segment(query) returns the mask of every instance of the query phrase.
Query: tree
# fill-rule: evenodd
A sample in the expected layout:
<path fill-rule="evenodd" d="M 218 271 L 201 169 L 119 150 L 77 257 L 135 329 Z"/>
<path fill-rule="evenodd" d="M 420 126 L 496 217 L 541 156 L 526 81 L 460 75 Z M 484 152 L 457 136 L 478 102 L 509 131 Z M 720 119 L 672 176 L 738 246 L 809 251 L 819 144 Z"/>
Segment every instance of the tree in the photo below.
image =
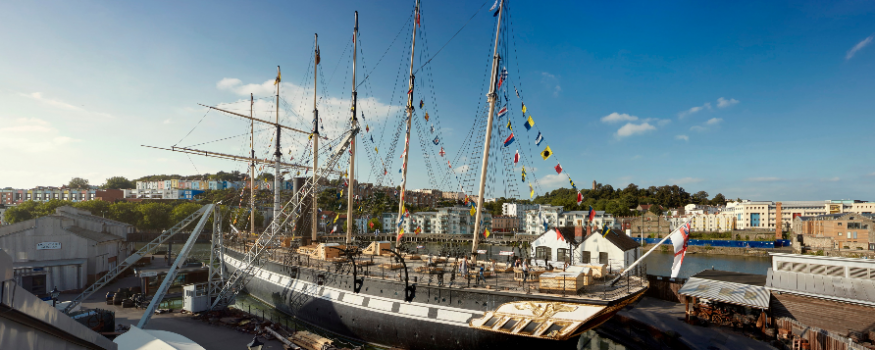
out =
<path fill-rule="evenodd" d="M 693 194 L 691 199 L 693 204 L 702 205 L 709 204 L 708 196 L 709 196 L 707 192 L 705 191 L 700 191 Z"/>
<path fill-rule="evenodd" d="M 29 220 L 34 218 L 36 208 L 39 204 L 33 200 L 29 200 L 17 205 L 11 207 L 5 211 L 4 216 L 4 223 L 8 224 L 12 224 Z"/>
<path fill-rule="evenodd" d="M 75 189 L 88 189 L 89 187 L 89 180 L 79 177 L 75 177 L 70 180 L 70 181 L 67 186 L 68 188 Z"/>
<path fill-rule="evenodd" d="M 76 208 L 89 211 L 92 215 L 97 216 L 103 216 L 109 213 L 110 203 L 105 201 L 99 200 L 90 200 L 74 203 L 72 206 Z"/>
<path fill-rule="evenodd" d="M 368 222 L 368 231 L 375 230 L 382 230 L 382 224 L 380 220 L 380 219 L 375 217 L 375 218 L 370 219 Z"/>
<path fill-rule="evenodd" d="M 648 210 L 648 211 L 654 214 L 658 217 L 662 215 L 662 210 L 658 204 L 652 204 Z"/>
<path fill-rule="evenodd" d="M 185 203 L 175 206 L 170 213 L 170 222 L 174 225 L 192 214 L 201 208 L 201 205 L 194 203 Z"/>
<path fill-rule="evenodd" d="M 55 199 L 51 199 L 51 200 L 44 202 L 38 204 L 35 209 L 34 218 L 55 214 L 56 209 L 63 206 L 68 206 L 74 204 L 71 201 Z"/>
<path fill-rule="evenodd" d="M 108 218 L 136 226 L 139 224 L 142 215 L 138 208 L 139 204 L 131 202 L 119 202 L 113 203 L 109 206 Z"/>
<path fill-rule="evenodd" d="M 725 205 L 727 201 L 725 197 L 721 194 L 723 193 L 717 193 L 711 201 L 711 205 L 717 206 L 721 206 Z"/>
<path fill-rule="evenodd" d="M 131 181 L 124 177 L 120 176 L 114 176 L 116 177 L 111 177 L 107 179 L 105 183 L 101 187 L 104 189 L 133 189 L 135 186 L 134 182 Z"/>
<path fill-rule="evenodd" d="M 170 214 L 172 207 L 168 204 L 156 202 L 140 204 L 137 208 L 141 216 L 137 226 L 142 229 L 160 231 L 170 227 Z"/>

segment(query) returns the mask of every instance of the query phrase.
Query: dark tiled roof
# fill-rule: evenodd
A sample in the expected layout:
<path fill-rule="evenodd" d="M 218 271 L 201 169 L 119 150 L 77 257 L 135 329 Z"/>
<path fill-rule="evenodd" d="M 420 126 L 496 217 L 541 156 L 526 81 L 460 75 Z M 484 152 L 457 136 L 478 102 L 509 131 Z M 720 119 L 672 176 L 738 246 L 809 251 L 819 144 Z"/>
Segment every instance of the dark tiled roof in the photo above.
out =
<path fill-rule="evenodd" d="M 716 270 L 706 270 L 690 277 L 692 277 L 715 280 L 760 286 L 764 286 L 767 279 L 767 275 L 762 275 L 743 273 L 726 271 Z"/>
<path fill-rule="evenodd" d="M 631 250 L 639 247 L 641 245 L 629 237 L 624 233 L 617 230 L 612 229 L 610 233 L 604 237 L 610 242 L 619 248 L 623 251 Z"/>
<path fill-rule="evenodd" d="M 567 242 L 571 242 L 572 244 L 577 245 L 576 241 L 575 240 L 575 227 L 560 227 L 558 228 L 557 228 Z"/>

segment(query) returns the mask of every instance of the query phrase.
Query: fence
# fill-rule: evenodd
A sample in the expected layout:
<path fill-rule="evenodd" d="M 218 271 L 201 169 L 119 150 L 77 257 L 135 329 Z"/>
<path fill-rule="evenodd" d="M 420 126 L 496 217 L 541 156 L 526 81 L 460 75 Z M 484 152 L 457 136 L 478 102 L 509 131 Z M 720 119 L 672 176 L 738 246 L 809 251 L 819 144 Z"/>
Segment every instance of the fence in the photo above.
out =
<path fill-rule="evenodd" d="M 806 339 L 810 350 L 862 350 L 866 348 L 854 343 L 847 338 L 841 336 L 819 328 L 804 325 L 792 319 L 782 317 L 775 319 L 775 328 L 787 330 L 797 338 Z"/>
<path fill-rule="evenodd" d="M 744 248 L 756 248 L 765 249 L 778 248 L 791 245 L 789 240 L 764 241 L 744 241 L 722 240 L 699 240 L 691 239 L 688 243 L 689 246 L 704 246 L 721 247 Z M 659 238 L 643 238 L 645 244 L 654 244 L 658 243 L 663 239 Z M 632 237 L 632 239 L 641 244 L 641 237 Z M 672 244 L 669 238 L 664 244 L 670 245 Z"/>

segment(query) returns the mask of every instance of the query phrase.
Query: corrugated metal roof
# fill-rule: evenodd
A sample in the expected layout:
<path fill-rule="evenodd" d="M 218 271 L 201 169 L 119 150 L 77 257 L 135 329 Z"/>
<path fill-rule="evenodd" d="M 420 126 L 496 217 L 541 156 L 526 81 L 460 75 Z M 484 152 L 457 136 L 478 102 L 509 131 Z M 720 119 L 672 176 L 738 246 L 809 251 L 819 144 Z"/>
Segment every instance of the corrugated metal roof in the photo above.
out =
<path fill-rule="evenodd" d="M 819 298 L 860 304 L 875 305 L 875 280 L 870 280 L 819 275 L 781 271 L 775 271 L 769 268 L 766 287 L 774 291 L 805 295 Z"/>
<path fill-rule="evenodd" d="M 76 226 L 71 226 L 63 229 L 81 237 L 99 242 L 102 242 L 116 240 L 123 240 L 122 237 L 107 233 L 93 231 Z"/>
<path fill-rule="evenodd" d="M 691 277 L 677 293 L 683 295 L 709 299 L 738 305 L 754 307 L 762 309 L 768 309 L 770 296 L 769 292 L 765 287 L 746 284 L 715 280 L 695 277 Z"/>

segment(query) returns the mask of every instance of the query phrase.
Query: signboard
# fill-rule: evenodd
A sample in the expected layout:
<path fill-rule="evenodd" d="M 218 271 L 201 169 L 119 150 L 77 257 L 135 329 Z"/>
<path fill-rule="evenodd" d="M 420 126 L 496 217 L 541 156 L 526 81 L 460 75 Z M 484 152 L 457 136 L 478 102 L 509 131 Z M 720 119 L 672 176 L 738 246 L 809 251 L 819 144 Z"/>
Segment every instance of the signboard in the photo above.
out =
<path fill-rule="evenodd" d="M 514 254 L 514 252 L 512 251 L 500 251 L 499 255 L 502 256 L 513 256 Z"/>
<path fill-rule="evenodd" d="M 477 250 L 477 253 L 480 254 L 485 254 L 488 252 L 485 250 Z"/>
<path fill-rule="evenodd" d="M 50 250 L 61 249 L 61 243 L 59 242 L 39 242 L 41 243 L 37 243 L 36 248 L 38 250 Z"/>
<path fill-rule="evenodd" d="M 156 271 L 145 271 L 140 273 L 140 277 L 154 277 L 158 275 L 158 272 Z"/>

